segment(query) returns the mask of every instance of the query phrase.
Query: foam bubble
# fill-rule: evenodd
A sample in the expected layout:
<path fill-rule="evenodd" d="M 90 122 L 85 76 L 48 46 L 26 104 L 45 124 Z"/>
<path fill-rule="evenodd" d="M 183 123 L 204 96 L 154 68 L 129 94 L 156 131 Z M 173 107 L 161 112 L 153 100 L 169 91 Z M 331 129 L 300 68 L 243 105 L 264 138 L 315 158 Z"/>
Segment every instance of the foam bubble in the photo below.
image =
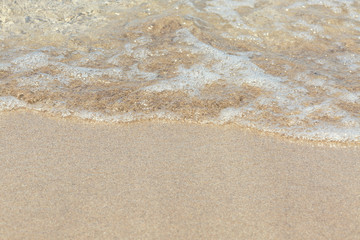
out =
<path fill-rule="evenodd" d="M 360 95 L 358 82 L 360 66 L 357 29 L 360 16 L 356 1 L 322 0 L 259 1 L 255 0 L 237 1 L 233 0 L 225 1 L 142 1 L 57 1 L 53 2 L 26 0 L 8 3 L 0 10 L 2 29 L 0 59 L 0 110 L 10 110 L 20 108 L 52 112 L 64 117 L 71 116 L 99 121 L 118 122 L 129 122 L 147 119 L 162 119 L 221 124 L 231 123 L 303 139 L 359 142 L 360 108 Z M 41 17 L 37 13 L 37 9 L 43 9 Z"/>
<path fill-rule="evenodd" d="M 360 67 L 360 54 L 350 53 L 352 54 L 348 53 L 350 54 L 341 55 L 337 56 L 337 58 L 340 62 L 342 64 L 346 67 L 352 71 L 355 71 L 359 69 Z"/>
<path fill-rule="evenodd" d="M 39 68 L 47 66 L 49 63 L 49 57 L 45 53 L 35 51 L 37 52 L 32 52 L 23 56 L 21 56 L 17 58 L 12 61 L 11 62 L 14 67 L 16 72 L 23 72 L 28 71 L 35 70 Z"/>
<path fill-rule="evenodd" d="M 237 8 L 242 7 L 248 7 L 253 8 L 255 4 L 256 1 L 250 0 L 244 1 L 222 0 L 215 0 L 207 2 L 207 7 L 205 8 L 207 12 L 211 12 L 216 14 L 220 16 L 229 22 L 232 26 L 236 28 L 247 29 L 253 29 L 247 25 L 240 16 L 240 15 L 236 10 Z"/>
<path fill-rule="evenodd" d="M 14 97 L 10 96 L 1 96 L 0 99 L 0 111 L 9 110 L 11 110 L 26 107 L 27 105 L 26 103 Z"/>

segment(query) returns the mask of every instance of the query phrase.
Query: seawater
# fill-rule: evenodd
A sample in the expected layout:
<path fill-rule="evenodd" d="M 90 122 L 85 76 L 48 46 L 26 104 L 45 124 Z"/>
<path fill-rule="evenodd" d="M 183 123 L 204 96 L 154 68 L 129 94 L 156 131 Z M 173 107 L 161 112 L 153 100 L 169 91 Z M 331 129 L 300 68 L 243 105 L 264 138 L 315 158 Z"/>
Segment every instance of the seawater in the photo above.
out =
<path fill-rule="evenodd" d="M 349 142 L 360 143 L 360 1 L 354 0 L 237 0 L 67 0 L 2 0 L 0 14 L 0 112 L 23 108 L 48 112 L 64 117 L 71 116 L 99 121 L 116 122 L 128 122 L 149 119 L 163 119 L 202 123 L 226 124 L 230 123 L 291 137 L 312 140 Z"/>

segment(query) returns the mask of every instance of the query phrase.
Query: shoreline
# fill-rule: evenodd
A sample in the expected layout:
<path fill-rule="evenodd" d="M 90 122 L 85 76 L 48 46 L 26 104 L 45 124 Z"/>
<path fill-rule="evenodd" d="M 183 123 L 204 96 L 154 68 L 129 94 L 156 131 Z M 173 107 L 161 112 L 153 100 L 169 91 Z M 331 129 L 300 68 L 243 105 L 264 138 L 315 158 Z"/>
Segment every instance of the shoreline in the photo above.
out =
<path fill-rule="evenodd" d="M 352 148 L 360 148 L 360 142 L 356 141 L 347 141 L 325 140 L 321 140 L 302 137 L 290 136 L 279 132 L 275 132 L 268 130 L 260 130 L 254 127 L 245 126 L 235 123 L 231 123 L 217 124 L 212 122 L 202 123 L 192 121 L 180 120 L 173 120 L 157 118 L 151 119 L 143 119 L 124 122 L 101 120 L 97 120 L 89 118 L 84 118 L 77 116 L 60 116 L 52 112 L 36 110 L 34 109 L 19 108 L 10 110 L 0 111 L 0 114 L 22 114 L 28 113 L 32 115 L 36 115 L 57 121 L 67 121 L 71 123 L 102 125 L 106 125 L 114 127 L 124 126 L 134 124 L 134 125 L 141 124 L 160 124 L 185 125 L 212 128 L 218 128 L 224 130 L 232 130 L 244 132 L 261 138 L 274 139 L 290 143 L 329 147 Z"/>
<path fill-rule="evenodd" d="M 89 239 L 240 239 L 360 239 L 360 200 L 360 148 L 356 146 L 346 146 L 287 139 L 231 126 L 216 126 L 155 121 L 124 124 L 103 123 L 50 117 L 45 114 L 26 111 L 0 112 L 0 235 L 7 239 Z"/>

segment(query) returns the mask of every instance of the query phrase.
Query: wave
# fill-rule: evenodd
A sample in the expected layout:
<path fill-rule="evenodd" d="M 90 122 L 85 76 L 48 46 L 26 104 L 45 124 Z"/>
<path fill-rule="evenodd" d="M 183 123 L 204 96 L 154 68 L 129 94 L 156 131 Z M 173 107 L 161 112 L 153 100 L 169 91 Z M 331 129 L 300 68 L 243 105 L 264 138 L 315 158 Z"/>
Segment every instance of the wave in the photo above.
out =
<path fill-rule="evenodd" d="M 64 117 L 71 116 L 99 121 L 116 122 L 128 122 L 149 119 L 162 119 L 203 123 L 224 124 L 232 123 L 286 136 L 311 140 L 350 142 L 360 142 L 360 52 L 359 48 L 360 16 L 358 3 L 354 1 L 294 1 L 265 3 L 261 1 L 121 1 L 73 1 L 52 3 L 28 0 L 21 3 L 9 1 L 2 10 L 1 27 L 4 33 L 1 39 L 0 64 L 0 112 L 21 108 L 50 112 Z M 39 17 L 37 9 L 42 9 L 44 14 Z"/>

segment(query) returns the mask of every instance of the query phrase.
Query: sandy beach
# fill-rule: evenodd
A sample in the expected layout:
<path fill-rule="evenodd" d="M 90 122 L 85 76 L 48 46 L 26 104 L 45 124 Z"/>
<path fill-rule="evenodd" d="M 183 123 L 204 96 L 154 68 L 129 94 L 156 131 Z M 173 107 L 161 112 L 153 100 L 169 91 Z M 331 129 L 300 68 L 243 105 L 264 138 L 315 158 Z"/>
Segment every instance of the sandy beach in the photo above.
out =
<path fill-rule="evenodd" d="M 2 0 L 0 17 L 0 240 L 203 240 L 360 240 L 360 0 L 299 0 L 277 1 L 249 0 L 57 0 Z"/>
<path fill-rule="evenodd" d="M 61 119 L 24 111 L 0 113 L 0 239 L 202 239 L 354 239 L 360 239 L 360 147 L 321 146 L 310 143 L 294 142 L 229 126 L 208 126 L 192 124 L 149 122 L 126 124 L 102 124 L 70 119 Z"/>

